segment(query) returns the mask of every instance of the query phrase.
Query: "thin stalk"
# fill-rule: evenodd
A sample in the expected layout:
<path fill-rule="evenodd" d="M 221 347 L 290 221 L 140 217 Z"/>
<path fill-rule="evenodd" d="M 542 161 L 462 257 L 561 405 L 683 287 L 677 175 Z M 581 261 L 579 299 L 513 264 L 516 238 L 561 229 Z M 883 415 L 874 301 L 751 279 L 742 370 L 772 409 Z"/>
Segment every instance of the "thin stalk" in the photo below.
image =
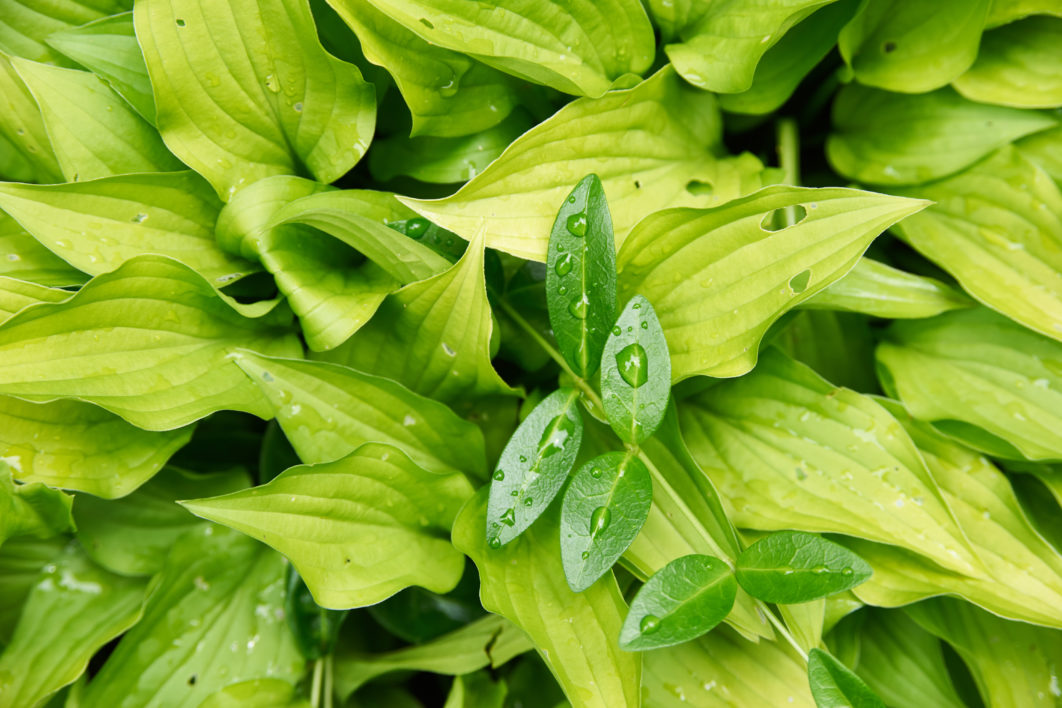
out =
<path fill-rule="evenodd" d="M 333 699 L 334 689 L 333 687 L 334 663 L 332 654 L 328 654 L 324 659 L 325 664 L 324 673 L 324 708 L 333 708 Z"/>
<path fill-rule="evenodd" d="M 776 617 L 774 613 L 766 604 L 761 601 L 757 600 L 757 604 L 770 622 L 774 627 L 788 642 L 795 650 L 806 664 L 808 660 L 808 655 L 798 643 L 781 620 Z"/>
<path fill-rule="evenodd" d="M 799 135 L 797 123 L 794 118 L 780 118 L 776 124 L 776 130 L 777 148 L 780 166 L 783 172 L 783 183 L 797 187 L 800 183 L 800 170 Z M 795 206 L 789 206 L 784 209 L 785 226 L 790 226 L 796 222 Z"/>
<path fill-rule="evenodd" d="M 313 671 L 311 691 L 311 708 L 320 708 L 321 691 L 322 685 L 324 662 L 322 658 L 318 658 L 315 662 Z"/>

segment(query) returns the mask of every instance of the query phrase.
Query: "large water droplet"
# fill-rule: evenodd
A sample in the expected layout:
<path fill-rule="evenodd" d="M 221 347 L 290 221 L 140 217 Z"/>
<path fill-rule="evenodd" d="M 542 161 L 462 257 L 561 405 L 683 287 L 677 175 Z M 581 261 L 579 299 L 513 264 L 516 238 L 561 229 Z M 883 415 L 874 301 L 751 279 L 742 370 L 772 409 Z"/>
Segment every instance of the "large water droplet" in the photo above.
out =
<path fill-rule="evenodd" d="M 611 510 L 607 507 L 603 506 L 595 509 L 591 515 L 590 526 L 591 535 L 596 535 L 606 530 L 611 520 Z"/>
<path fill-rule="evenodd" d="M 579 212 L 568 217 L 566 224 L 567 230 L 573 235 L 579 237 L 583 237 L 587 230 L 587 217 L 585 213 Z"/>
<path fill-rule="evenodd" d="M 541 458 L 546 458 L 563 450 L 574 429 L 574 424 L 565 413 L 553 418 L 546 428 L 539 443 L 539 453 Z"/>
<path fill-rule="evenodd" d="M 589 302 L 585 292 L 580 298 L 572 301 L 568 308 L 571 315 L 581 320 L 586 318 L 587 316 Z"/>
<path fill-rule="evenodd" d="M 499 549 L 502 545 L 499 536 L 493 536 L 488 539 L 488 544 L 490 548 L 495 549 Z"/>
<path fill-rule="evenodd" d="M 562 258 L 558 259 L 555 265 L 555 271 L 558 276 L 564 276 L 571 272 L 573 260 L 570 254 L 565 254 Z"/>
<path fill-rule="evenodd" d="M 582 552 L 581 557 L 583 560 L 587 560 L 590 556 L 590 552 L 589 551 L 586 551 Z"/>
<path fill-rule="evenodd" d="M 430 222 L 422 218 L 414 218 L 406 221 L 406 234 L 415 239 L 419 239 L 423 237 L 430 227 Z"/>
<path fill-rule="evenodd" d="M 500 518 L 501 523 L 511 527 L 515 525 L 515 508 L 508 508 L 503 514 Z"/>
<path fill-rule="evenodd" d="M 850 568 L 844 568 L 842 571 L 842 575 L 846 576 L 850 576 L 853 574 L 853 570 Z"/>
<path fill-rule="evenodd" d="M 632 387 L 636 388 L 646 383 L 648 375 L 648 366 L 647 355 L 643 347 L 637 343 L 632 343 L 621 350 L 616 356 L 616 362 L 620 375 L 626 383 Z"/>
<path fill-rule="evenodd" d="M 657 630 L 660 625 L 660 619 L 654 615 L 648 614 L 643 617 L 639 625 L 641 633 L 645 634 L 649 634 Z"/>
<path fill-rule="evenodd" d="M 505 479 L 505 474 L 503 470 L 499 469 L 494 473 L 493 478 L 496 481 L 501 481 Z"/>
<path fill-rule="evenodd" d="M 593 478 L 600 478 L 602 474 L 602 469 L 596 466 L 592 468 L 590 473 Z"/>
<path fill-rule="evenodd" d="M 532 507 L 534 502 L 532 497 L 526 497 L 524 500 L 524 505 L 528 507 Z"/>

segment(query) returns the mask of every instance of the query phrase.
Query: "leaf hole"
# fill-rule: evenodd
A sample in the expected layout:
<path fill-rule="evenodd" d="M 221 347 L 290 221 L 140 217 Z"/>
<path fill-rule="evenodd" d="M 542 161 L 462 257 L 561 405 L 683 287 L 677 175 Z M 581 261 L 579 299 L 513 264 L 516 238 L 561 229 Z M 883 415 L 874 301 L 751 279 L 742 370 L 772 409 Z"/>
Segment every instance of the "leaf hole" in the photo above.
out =
<path fill-rule="evenodd" d="M 709 182 L 697 180 L 692 180 L 687 183 L 685 188 L 688 193 L 695 196 L 711 196 L 714 192 L 714 186 Z"/>
<path fill-rule="evenodd" d="M 429 29 L 434 29 L 434 25 L 430 21 L 425 18 L 420 18 L 419 21 L 420 23 Z"/>
<path fill-rule="evenodd" d="M 634 186 L 636 189 L 640 189 L 641 188 L 641 184 L 639 180 L 634 180 Z"/>
<path fill-rule="evenodd" d="M 197 674 L 192 674 L 187 681 L 188 686 L 193 686 L 196 684 L 197 680 Z"/>
<path fill-rule="evenodd" d="M 800 224 L 807 216 L 807 209 L 802 205 L 794 205 L 796 206 L 776 209 L 766 214 L 762 219 L 760 225 L 764 231 L 773 232 L 782 230 L 790 226 Z"/>
<path fill-rule="evenodd" d="M 181 18 L 177 18 L 175 22 L 177 27 L 184 27 L 186 26 L 186 22 L 185 20 Z"/>
<path fill-rule="evenodd" d="M 790 278 L 789 287 L 794 294 L 798 294 L 804 292 L 808 287 L 811 277 L 811 271 L 807 269 Z"/>
<path fill-rule="evenodd" d="M 886 41 L 882 46 L 882 53 L 889 54 L 895 51 L 897 47 L 896 43 L 892 41 Z"/>

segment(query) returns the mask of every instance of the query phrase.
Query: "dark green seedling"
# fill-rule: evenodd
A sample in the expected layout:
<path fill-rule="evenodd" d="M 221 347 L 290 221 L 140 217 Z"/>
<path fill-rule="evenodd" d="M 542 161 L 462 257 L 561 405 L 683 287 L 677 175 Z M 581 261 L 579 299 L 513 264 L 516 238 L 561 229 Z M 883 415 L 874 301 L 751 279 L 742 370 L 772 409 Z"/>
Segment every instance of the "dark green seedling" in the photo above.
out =
<path fill-rule="evenodd" d="M 736 600 L 737 584 L 730 568 L 724 561 L 711 556 L 692 554 L 674 560 L 649 578 L 633 599 L 620 633 L 619 643 L 622 648 L 629 651 L 639 651 L 670 646 L 692 640 L 711 630 L 728 615 Z"/>
<path fill-rule="evenodd" d="M 742 588 L 751 595 L 766 602 L 784 604 L 803 603 L 850 589 L 866 581 L 872 574 L 872 569 L 863 559 L 845 547 L 812 534 L 793 531 L 782 531 L 765 536 L 740 554 L 736 566 L 736 577 Z"/>
<path fill-rule="evenodd" d="M 885 708 L 885 703 L 856 675 L 833 656 L 819 649 L 811 649 L 808 659 L 808 675 L 811 692 L 818 708 Z"/>
<path fill-rule="evenodd" d="M 287 591 L 285 601 L 285 616 L 301 654 L 310 662 L 333 653 L 340 626 L 350 610 L 330 610 L 321 607 L 316 603 L 306 585 L 293 566 L 288 566 L 287 577 Z"/>
<path fill-rule="evenodd" d="M 486 531 L 488 543 L 492 548 L 498 548 L 516 538 L 537 519 L 559 492 L 574 465 L 582 439 L 583 425 L 577 406 L 578 392 L 569 388 L 562 388 L 541 401 L 520 425 L 504 448 L 493 476 L 489 495 Z"/>
<path fill-rule="evenodd" d="M 609 334 L 602 356 L 601 388 L 605 412 L 612 428 L 621 439 L 636 445 L 651 436 L 659 426 L 666 413 L 671 387 L 671 365 L 667 344 L 661 327 L 652 306 L 646 298 L 637 294 L 629 301 Z"/>
<path fill-rule="evenodd" d="M 652 481 L 646 465 L 629 453 L 613 452 L 593 458 L 576 472 L 563 498 L 561 514 L 561 550 L 564 572 L 569 585 L 575 593 L 585 590 L 610 569 L 639 533 L 648 515 L 652 500 Z"/>
<path fill-rule="evenodd" d="M 549 239 L 546 278 L 546 294 L 550 321 L 560 352 L 575 374 L 587 379 L 596 372 L 610 327 L 615 316 L 617 294 L 616 259 L 612 223 L 601 181 L 592 173 L 579 182 L 561 206 Z"/>

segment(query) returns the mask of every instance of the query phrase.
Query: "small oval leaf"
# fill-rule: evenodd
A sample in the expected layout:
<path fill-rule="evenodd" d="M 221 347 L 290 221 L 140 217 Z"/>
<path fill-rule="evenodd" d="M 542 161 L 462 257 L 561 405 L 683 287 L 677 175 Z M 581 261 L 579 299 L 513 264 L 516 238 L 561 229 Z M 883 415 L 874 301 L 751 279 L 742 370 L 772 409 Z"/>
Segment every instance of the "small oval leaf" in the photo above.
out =
<path fill-rule="evenodd" d="M 612 428 L 621 439 L 629 443 L 638 444 L 653 434 L 662 421 L 667 409 L 671 383 L 671 363 L 666 340 L 652 305 L 642 295 L 634 295 L 621 313 L 605 344 L 602 359 L 601 387 L 605 412 Z"/>
<path fill-rule="evenodd" d="M 771 603 L 794 604 L 807 602 L 850 589 L 866 581 L 872 574 L 872 569 L 862 558 L 844 547 L 813 534 L 794 531 L 783 531 L 766 536 L 741 553 L 737 560 L 736 577 L 742 588 L 752 596 Z"/>
<path fill-rule="evenodd" d="M 639 533 L 648 515 L 652 501 L 652 481 L 648 469 L 641 460 L 623 452 L 612 452 L 593 458 L 576 472 L 564 496 L 561 511 L 561 552 L 565 576 L 571 589 L 577 593 L 585 590 L 610 569 Z"/>
<path fill-rule="evenodd" d="M 809 652 L 808 663 L 808 676 L 812 695 L 818 708 L 885 708 L 885 703 L 857 676 L 833 656 L 819 649 L 813 649 Z"/>
<path fill-rule="evenodd" d="M 734 604 L 737 590 L 737 583 L 731 570 L 725 562 L 712 556 L 692 554 L 675 559 L 651 577 L 634 597 L 620 634 L 619 645 L 627 651 L 640 651 L 670 646 L 694 639 L 712 629 L 727 616 Z"/>
<path fill-rule="evenodd" d="M 560 351 L 575 373 L 586 378 L 596 372 L 616 308 L 616 256 L 611 218 L 602 184 L 597 175 L 591 174 L 581 180 L 560 207 L 550 237 L 547 256 L 546 289 L 549 317 Z"/>
<path fill-rule="evenodd" d="M 541 401 L 520 425 L 504 449 L 492 478 L 488 507 L 486 532 L 489 545 L 494 549 L 507 544 L 529 527 L 548 506 L 560 490 L 574 464 L 582 440 L 583 424 L 577 407 L 578 391 L 563 387 Z"/>

